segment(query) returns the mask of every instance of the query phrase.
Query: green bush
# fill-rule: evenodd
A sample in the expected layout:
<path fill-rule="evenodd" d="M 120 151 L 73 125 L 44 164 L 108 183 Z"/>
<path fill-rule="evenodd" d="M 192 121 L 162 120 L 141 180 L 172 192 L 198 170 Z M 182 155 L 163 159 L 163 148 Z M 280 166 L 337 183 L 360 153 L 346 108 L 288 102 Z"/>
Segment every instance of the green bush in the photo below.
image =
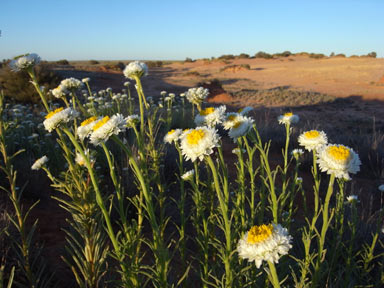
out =
<path fill-rule="evenodd" d="M 243 53 L 242 53 L 237 57 L 240 59 L 246 59 L 250 58 L 249 54 Z"/>
<path fill-rule="evenodd" d="M 190 62 L 188 63 L 193 62 L 194 62 L 191 58 L 187 57 L 184 62 Z"/>
<path fill-rule="evenodd" d="M 60 60 L 56 61 L 56 64 L 59 65 L 69 65 L 69 61 L 65 59 Z"/>
<path fill-rule="evenodd" d="M 235 56 L 231 54 L 227 54 L 223 55 L 219 57 L 218 58 L 218 59 L 223 60 L 231 60 L 235 59 Z"/>
<path fill-rule="evenodd" d="M 259 51 L 259 52 L 255 54 L 255 58 L 262 58 L 267 59 L 271 59 L 274 57 L 270 54 L 262 51 Z"/>
<path fill-rule="evenodd" d="M 89 60 L 89 64 L 94 65 L 99 64 L 99 61 L 95 60 Z"/>
<path fill-rule="evenodd" d="M 308 57 L 316 59 L 321 59 L 326 57 L 324 54 L 320 53 L 312 53 L 308 55 L 310 56 Z"/>
<path fill-rule="evenodd" d="M 0 85 L 3 90 L 6 97 L 14 100 L 18 102 L 31 103 L 36 103 L 40 102 L 40 98 L 32 84 L 29 82 L 30 78 L 27 72 L 22 71 L 18 72 L 12 72 L 8 66 L 5 66 L 0 76 Z M 45 87 L 46 91 L 53 88 L 57 87 L 62 79 L 55 73 L 49 69 L 47 65 L 38 65 L 35 69 L 35 71 L 38 82 L 41 85 Z"/>
<path fill-rule="evenodd" d="M 150 68 L 162 67 L 163 66 L 163 62 L 161 61 L 146 61 L 147 66 Z"/>

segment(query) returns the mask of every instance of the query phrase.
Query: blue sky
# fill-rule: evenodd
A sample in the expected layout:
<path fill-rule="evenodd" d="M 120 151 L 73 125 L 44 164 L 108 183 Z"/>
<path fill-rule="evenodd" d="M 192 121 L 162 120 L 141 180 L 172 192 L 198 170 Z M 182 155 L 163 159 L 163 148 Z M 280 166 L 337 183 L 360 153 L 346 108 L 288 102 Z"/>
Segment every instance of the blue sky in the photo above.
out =
<path fill-rule="evenodd" d="M 69 0 L 65 1 L 41 0 L 0 0 L 0 16 L 0 59 L 9 58 L 28 52 L 38 53 L 43 59 L 50 60 L 66 59 L 71 60 L 105 59 L 109 60 L 138 59 L 136 60 L 163 59 L 207 58 L 224 54 L 235 54 L 246 53 L 253 55 L 259 51 L 274 53 L 288 50 L 293 52 L 342 53 L 363 55 L 375 50 L 379 57 L 384 57 L 384 0 L 329 0 L 317 1 L 313 0 L 293 1 L 191 0 L 187 1 L 111 0 L 107 1 Z"/>

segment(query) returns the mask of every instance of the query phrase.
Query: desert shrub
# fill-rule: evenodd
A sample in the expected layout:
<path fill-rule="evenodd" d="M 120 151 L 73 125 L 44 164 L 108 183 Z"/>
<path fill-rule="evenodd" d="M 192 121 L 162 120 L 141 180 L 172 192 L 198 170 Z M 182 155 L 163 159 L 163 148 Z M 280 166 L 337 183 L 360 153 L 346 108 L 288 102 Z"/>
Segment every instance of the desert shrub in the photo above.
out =
<path fill-rule="evenodd" d="M 309 57 L 312 58 L 317 59 L 321 59 L 327 56 L 323 55 L 325 54 L 319 53 L 313 53 L 309 54 Z"/>
<path fill-rule="evenodd" d="M 297 56 L 308 56 L 311 54 L 307 52 L 300 52 L 295 54 Z"/>
<path fill-rule="evenodd" d="M 89 60 L 89 64 L 94 65 L 99 64 L 99 61 L 95 60 Z"/>
<path fill-rule="evenodd" d="M 197 71 L 189 71 L 185 73 L 184 72 L 184 76 L 196 76 L 197 77 L 202 75 Z"/>
<path fill-rule="evenodd" d="M 189 62 L 190 63 L 195 61 L 191 59 L 192 58 L 187 57 L 184 62 Z"/>
<path fill-rule="evenodd" d="M 267 59 L 271 59 L 274 57 L 270 54 L 262 51 L 259 51 L 259 52 L 255 54 L 255 58 L 262 58 Z"/>
<path fill-rule="evenodd" d="M 376 58 L 377 57 L 377 53 L 375 52 L 371 52 L 366 55 L 371 58 Z"/>
<path fill-rule="evenodd" d="M 111 62 L 113 63 L 108 63 L 102 66 L 102 69 L 107 70 L 120 71 L 124 70 L 125 66 L 125 65 L 123 62 L 119 62 L 115 63 Z"/>
<path fill-rule="evenodd" d="M 246 59 L 250 58 L 249 54 L 243 53 L 242 53 L 237 57 L 240 59 Z"/>
<path fill-rule="evenodd" d="M 219 57 L 218 58 L 218 59 L 223 60 L 231 60 L 235 59 L 235 56 L 231 54 L 227 54 L 223 55 Z"/>
<path fill-rule="evenodd" d="M 335 53 L 333 52 L 331 52 L 330 57 L 334 57 L 335 55 Z"/>
<path fill-rule="evenodd" d="M 279 54 L 278 55 L 282 57 L 288 57 L 292 55 L 293 54 L 289 51 L 285 51 Z"/>
<path fill-rule="evenodd" d="M 163 62 L 161 61 L 147 61 L 146 63 L 149 68 L 163 67 L 161 66 L 163 66 Z"/>
<path fill-rule="evenodd" d="M 342 53 L 335 55 L 335 57 L 339 57 L 344 58 L 346 57 L 346 55 Z"/>
<path fill-rule="evenodd" d="M 360 58 L 360 56 L 356 55 L 352 55 L 348 58 Z"/>
<path fill-rule="evenodd" d="M 234 65 L 226 66 L 220 69 L 220 72 L 228 71 L 237 72 L 235 71 L 240 71 L 245 69 L 246 70 L 250 70 L 250 65 L 248 64 L 243 64 L 239 65 Z"/>
<path fill-rule="evenodd" d="M 3 90 L 6 97 L 14 100 L 18 102 L 32 103 L 36 103 L 40 101 L 40 98 L 32 84 L 29 81 L 30 77 L 25 71 L 15 72 L 11 71 L 9 67 L 5 67 L 3 73 L 0 74 L 0 85 Z M 35 69 L 37 79 L 41 86 L 44 86 L 46 90 L 55 88 L 60 83 L 61 79 L 55 72 L 49 69 L 47 65 L 38 65 Z"/>
<path fill-rule="evenodd" d="M 56 61 L 56 64 L 59 65 L 69 65 L 69 64 L 68 60 L 64 59 Z"/>

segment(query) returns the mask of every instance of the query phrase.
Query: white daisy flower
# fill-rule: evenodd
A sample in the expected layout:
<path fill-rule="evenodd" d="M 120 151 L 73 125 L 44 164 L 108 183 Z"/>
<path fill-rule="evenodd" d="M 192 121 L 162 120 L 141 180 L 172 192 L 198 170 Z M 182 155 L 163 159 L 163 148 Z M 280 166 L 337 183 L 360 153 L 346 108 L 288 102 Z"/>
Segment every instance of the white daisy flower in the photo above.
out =
<path fill-rule="evenodd" d="M 186 97 L 190 103 L 198 105 L 202 103 L 207 97 L 209 94 L 209 90 L 205 88 L 201 87 L 197 88 L 190 88 L 186 93 Z"/>
<path fill-rule="evenodd" d="M 186 172 L 180 177 L 185 181 L 192 180 L 195 173 L 195 170 L 190 170 Z"/>
<path fill-rule="evenodd" d="M 85 166 L 86 162 L 83 156 L 78 152 L 76 152 L 75 162 L 81 166 Z M 95 158 L 90 155 L 90 153 L 89 149 L 85 149 L 87 150 L 84 150 L 84 155 L 88 157 L 91 163 L 93 163 L 95 162 Z"/>
<path fill-rule="evenodd" d="M 148 74 L 148 68 L 146 64 L 142 62 L 136 61 L 133 62 L 129 63 L 125 68 L 123 72 L 123 74 L 126 76 L 124 77 L 134 80 L 136 76 L 137 77 L 141 78 L 143 76 L 147 76 Z"/>
<path fill-rule="evenodd" d="M 254 120 L 248 117 L 244 116 L 237 116 L 234 124 L 230 129 L 228 133 L 228 135 L 232 138 L 234 142 L 236 142 L 238 138 L 244 136 L 249 132 L 252 127 Z"/>
<path fill-rule="evenodd" d="M 347 199 L 346 203 L 351 204 L 355 202 L 356 203 L 358 203 L 359 202 L 358 197 L 357 195 L 350 195 L 346 197 L 346 201 Z"/>
<path fill-rule="evenodd" d="M 35 161 L 34 163 L 31 167 L 32 170 L 38 170 L 42 168 L 48 161 L 49 160 L 47 156 L 44 156 L 40 158 Z"/>
<path fill-rule="evenodd" d="M 131 82 L 127 81 L 126 82 L 125 81 L 123 85 L 127 87 L 131 86 L 130 85 L 130 83 Z"/>
<path fill-rule="evenodd" d="M 272 224 L 266 225 L 264 224 L 259 226 L 253 226 L 239 241 L 237 248 L 237 252 L 242 259 L 248 259 L 249 262 L 255 262 L 256 267 L 259 269 L 263 261 L 269 261 L 277 264 L 282 255 L 288 254 L 289 249 L 292 248 L 291 242 L 292 238 L 288 233 L 287 229 L 282 227 L 280 224 Z"/>
<path fill-rule="evenodd" d="M 165 135 L 164 140 L 165 143 L 172 144 L 172 143 L 177 141 L 182 133 L 182 130 L 180 129 L 172 129 Z"/>
<path fill-rule="evenodd" d="M 307 151 L 317 150 L 321 149 L 321 147 L 327 144 L 328 140 L 326 135 L 323 131 L 311 130 L 301 134 L 298 138 L 299 145 L 304 147 Z"/>
<path fill-rule="evenodd" d="M 211 107 L 209 107 L 200 111 L 196 116 L 194 121 L 197 126 L 206 125 L 210 127 L 214 127 L 216 125 L 221 123 L 224 119 L 224 115 L 226 108 L 225 104 L 217 108 Z"/>
<path fill-rule="evenodd" d="M 61 81 L 60 86 L 61 86 L 66 90 L 76 90 L 81 88 L 83 84 L 82 83 L 81 81 L 75 78 L 71 77 L 72 78 L 68 78 Z"/>
<path fill-rule="evenodd" d="M 279 124 L 283 124 L 287 125 L 290 124 L 294 124 L 298 122 L 299 120 L 299 116 L 292 113 L 293 112 L 289 112 L 282 115 L 281 114 L 278 118 L 278 120 Z"/>
<path fill-rule="evenodd" d="M 296 159 L 297 159 L 304 154 L 304 151 L 301 149 L 293 149 L 291 153 L 292 156 Z"/>
<path fill-rule="evenodd" d="M 9 65 L 12 70 L 16 72 L 23 70 L 26 70 L 40 63 L 40 58 L 37 54 L 33 53 L 31 53 L 23 56 L 17 57 L 13 60 L 11 61 Z"/>
<path fill-rule="evenodd" d="M 203 161 L 205 155 L 209 155 L 213 152 L 213 148 L 219 146 L 218 141 L 219 141 L 219 137 L 216 130 L 214 128 L 206 127 L 202 126 L 195 129 L 190 129 L 184 132 L 181 136 L 181 144 L 180 146 L 183 154 L 187 160 L 191 160 L 193 162 L 198 158 Z"/>
<path fill-rule="evenodd" d="M 164 97 L 166 94 L 167 96 L 167 91 L 162 91 L 161 90 L 160 95 Z"/>
<path fill-rule="evenodd" d="M 348 180 L 350 179 L 349 173 L 356 174 L 360 169 L 361 162 L 358 155 L 353 150 L 353 149 L 346 146 L 335 144 L 328 144 L 318 151 L 318 162 L 321 172 L 327 172 L 327 174 L 334 174 L 336 178 L 342 178 Z"/>
<path fill-rule="evenodd" d="M 81 81 L 84 83 L 88 83 L 90 80 L 90 79 L 88 76 L 87 78 L 83 78 Z"/>
<path fill-rule="evenodd" d="M 238 113 L 234 112 L 227 112 L 222 124 L 224 129 L 227 130 L 231 129 L 237 122 L 238 117 L 242 116 Z"/>
<path fill-rule="evenodd" d="M 78 116 L 78 112 L 75 110 L 71 108 L 67 108 L 65 109 L 61 107 L 51 112 L 47 115 L 46 114 L 45 119 L 43 123 L 45 128 L 49 133 L 58 127 L 63 123 L 67 123 L 72 120 L 76 117 Z"/>
<path fill-rule="evenodd" d="M 52 95 L 56 98 L 60 98 L 65 97 L 66 93 L 68 93 L 68 91 L 63 87 L 65 86 L 60 85 L 59 86 L 55 88 L 50 91 Z"/>
<path fill-rule="evenodd" d="M 181 93 L 179 96 L 182 98 L 184 98 L 186 95 L 186 93 Z"/>
<path fill-rule="evenodd" d="M 99 145 L 103 142 L 106 142 L 109 138 L 110 136 L 118 134 L 126 129 L 126 121 L 124 117 L 120 114 L 116 114 L 111 117 L 107 116 L 106 116 L 100 120 L 94 125 L 92 129 L 93 131 L 90 136 L 90 140 L 93 145 Z"/>
<path fill-rule="evenodd" d="M 127 127 L 131 128 L 135 126 L 136 124 L 140 122 L 140 117 L 136 114 L 128 116 L 125 119 L 127 126 Z"/>
<path fill-rule="evenodd" d="M 93 128 L 100 119 L 99 119 L 95 116 L 93 116 L 83 121 L 77 130 L 77 134 L 81 140 L 83 140 L 91 134 Z"/>

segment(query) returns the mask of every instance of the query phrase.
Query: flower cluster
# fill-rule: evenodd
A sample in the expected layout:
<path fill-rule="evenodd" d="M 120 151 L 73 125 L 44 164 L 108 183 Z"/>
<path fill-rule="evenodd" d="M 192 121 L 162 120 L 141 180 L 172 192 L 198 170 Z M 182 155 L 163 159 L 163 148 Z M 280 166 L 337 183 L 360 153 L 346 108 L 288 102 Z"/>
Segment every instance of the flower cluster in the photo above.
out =
<path fill-rule="evenodd" d="M 40 58 L 37 54 L 33 53 L 32 53 L 17 57 L 9 63 L 11 69 L 16 72 L 23 70 L 27 70 L 31 68 L 40 63 Z"/>
<path fill-rule="evenodd" d="M 92 128 L 93 132 L 90 135 L 90 140 L 92 144 L 97 146 L 98 145 L 107 141 L 112 135 L 116 135 L 125 130 L 126 128 L 126 119 L 120 114 L 116 114 L 111 117 L 107 116 L 106 116 L 97 122 Z"/>
<path fill-rule="evenodd" d="M 148 68 L 146 64 L 142 62 L 136 61 L 129 63 L 125 68 L 123 72 L 123 73 L 127 79 L 128 78 L 134 80 L 136 76 L 137 77 L 140 78 L 143 76 L 147 76 L 148 74 Z"/>
<path fill-rule="evenodd" d="M 186 97 L 190 103 L 197 105 L 199 105 L 206 99 L 209 94 L 209 93 L 208 89 L 201 87 L 197 87 L 199 88 L 190 88 L 186 93 Z"/>

